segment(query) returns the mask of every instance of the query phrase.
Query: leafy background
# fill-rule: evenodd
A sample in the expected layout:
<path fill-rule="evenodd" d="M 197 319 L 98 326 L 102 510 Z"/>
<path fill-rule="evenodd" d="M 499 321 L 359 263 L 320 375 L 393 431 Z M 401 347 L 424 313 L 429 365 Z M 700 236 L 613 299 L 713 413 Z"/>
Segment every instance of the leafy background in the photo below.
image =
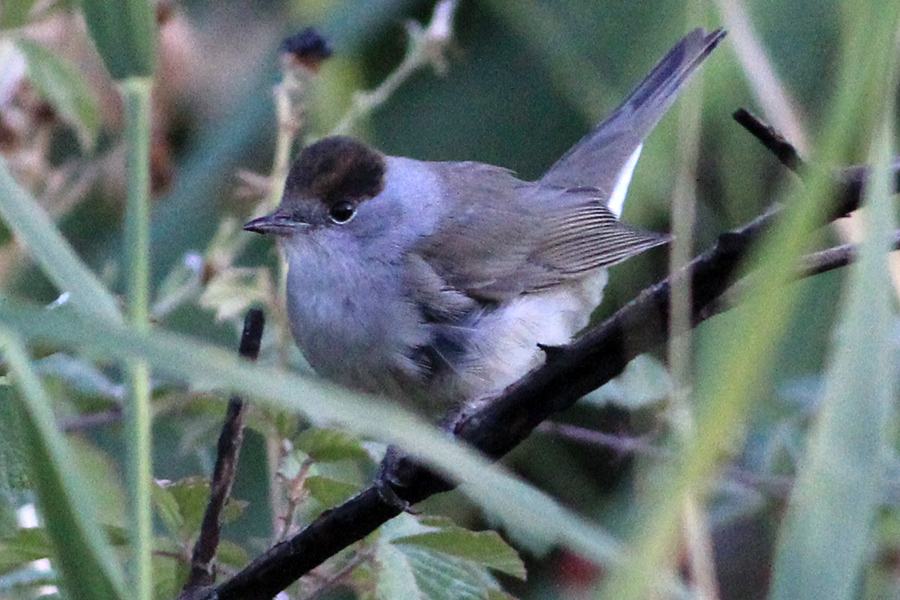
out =
<path fill-rule="evenodd" d="M 741 51 L 745 31 L 737 27 L 704 66 L 702 77 L 650 138 L 631 187 L 624 220 L 654 230 L 668 230 L 679 181 L 696 184 L 695 246 L 701 248 L 777 201 L 799 202 L 794 179 L 729 118 L 742 105 L 783 126 L 792 115 L 800 125 L 800 148 L 841 163 L 868 161 L 873 125 L 828 147 L 839 91 L 848 89 L 840 68 L 843 54 L 890 47 L 890 36 L 862 36 L 864 19 L 888 12 L 889 2 L 717 3 L 463 0 L 458 10 L 445 74 L 422 68 L 354 130 L 387 153 L 434 160 L 474 159 L 509 167 L 525 178 L 534 178 L 614 106 L 688 28 L 733 24 L 733 10 L 745 11 L 765 54 Z M 279 311 L 277 256 L 269 242 L 238 231 L 268 191 L 257 175 L 269 175 L 278 135 L 272 89 L 283 77 L 277 48 L 285 36 L 314 24 L 335 48 L 309 87 L 307 135 L 327 134 L 352 104 L 355 92 L 376 87 L 403 59 L 407 20 L 429 21 L 432 2 L 184 2 L 165 5 L 153 121 L 151 254 L 152 306 L 156 325 L 228 349 L 235 348 L 243 308 L 261 303 L 271 318 L 260 362 L 304 372 L 305 365 L 286 337 Z M 896 359 L 896 316 L 877 322 L 852 319 L 839 311 L 851 303 L 845 273 L 835 272 L 790 285 L 796 304 L 783 330 L 770 339 L 747 407 L 720 439 L 742 442 L 716 451 L 724 466 L 704 483 L 705 534 L 722 598 L 765 598 L 774 567 L 776 541 L 787 545 L 796 533 L 783 520 L 799 463 L 840 450 L 844 424 L 861 435 L 883 429 L 854 398 L 878 396 L 889 412 L 894 376 L 888 362 L 848 395 L 843 414 L 821 408 L 838 381 L 854 381 L 874 352 Z M 76 3 L 4 0 L 0 12 L 0 149 L 12 174 L 44 207 L 83 260 L 114 292 L 125 294 L 123 116 L 115 89 L 89 44 Z M 516 526 L 458 491 L 427 502 L 424 521 L 405 517 L 293 593 L 302 598 L 350 566 L 328 597 L 485 597 L 499 588 L 486 569 L 495 569 L 506 592 L 522 598 L 579 598 L 594 595 L 607 568 L 593 563 L 524 522 Z M 632 367 L 625 377 L 559 418 L 562 422 L 641 438 L 635 457 L 595 440 L 578 440 L 556 427 L 541 431 L 504 461 L 513 471 L 620 540 L 633 540 L 649 521 L 644 508 L 667 483 L 661 469 L 678 450 L 680 431 L 663 349 Z M 229 570 L 266 549 L 289 513 L 299 526 L 369 482 L 382 447 L 336 431 L 300 398 L 300 413 L 260 402 L 253 409 L 221 561 Z M 99 341 L 75 348 L 60 339 L 31 346 L 34 365 L 109 537 L 122 549 L 128 522 L 122 458 L 130 442 L 120 419 L 127 378 Z M 175 597 L 206 490 L 197 478 L 210 474 L 223 404 L 203 372 L 187 377 L 155 370 L 153 384 L 153 476 L 164 483 L 154 486 L 156 595 Z M 841 502 L 832 523 L 878 514 L 857 555 L 862 565 L 826 591 L 838 597 L 893 597 L 898 589 L 895 432 L 889 429 L 873 447 L 881 461 L 873 471 L 862 451 L 845 469 L 877 480 L 877 511 L 865 512 L 858 496 Z M 51 551 L 45 531 L 20 530 L 13 511 L 33 498 L 10 388 L 5 387 L 0 409 L 0 597 L 26 598 L 54 577 L 27 564 Z M 4 297 L 52 304 L 61 292 L 4 229 L 0 234 L 0 280 Z M 724 314 L 695 331 L 689 369 L 694 390 L 741 356 L 722 356 L 723 337 L 740 330 L 742 315 Z M 608 314 L 668 271 L 666 253 L 659 249 L 616 268 L 598 317 Z M 769 63 L 792 102 L 793 114 L 770 109 L 773 89 L 750 83 L 740 52 L 755 65 Z M 476 530 L 497 527 L 520 553 L 529 571 L 526 583 L 510 550 L 497 539 L 474 538 L 434 514 Z M 886 271 L 872 267 L 854 288 L 876 290 L 858 302 L 876 314 Z M 823 526 L 803 534 L 812 547 L 842 547 L 845 538 Z M 669 547 L 668 564 L 696 565 L 702 552 L 689 543 Z M 419 537 L 436 531 L 465 539 L 457 557 L 446 539 L 433 554 Z M 858 87 L 861 105 L 877 115 L 884 96 L 869 97 Z M 780 581 L 811 568 L 781 562 Z M 702 129 L 683 128 L 692 111 L 702 111 Z M 834 413 L 844 417 L 833 432 L 826 426 Z M 811 423 L 820 446 L 806 447 Z M 697 161 L 682 161 L 698 143 Z M 829 232 L 819 244 L 839 239 Z"/>

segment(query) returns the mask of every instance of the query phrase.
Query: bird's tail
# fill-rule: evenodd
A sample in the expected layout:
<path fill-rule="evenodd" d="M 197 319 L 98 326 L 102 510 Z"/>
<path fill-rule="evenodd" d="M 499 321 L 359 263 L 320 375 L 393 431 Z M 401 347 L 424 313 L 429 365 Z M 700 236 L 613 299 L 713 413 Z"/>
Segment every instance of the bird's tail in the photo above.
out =
<path fill-rule="evenodd" d="M 675 101 L 680 87 L 725 36 L 723 29 L 708 33 L 702 29 L 695 29 L 678 42 L 617 109 L 576 144 L 553 165 L 539 181 L 544 184 L 559 187 L 595 187 L 611 197 L 618 181 L 625 175 L 622 171 L 630 163 L 632 169 L 644 140 Z"/>

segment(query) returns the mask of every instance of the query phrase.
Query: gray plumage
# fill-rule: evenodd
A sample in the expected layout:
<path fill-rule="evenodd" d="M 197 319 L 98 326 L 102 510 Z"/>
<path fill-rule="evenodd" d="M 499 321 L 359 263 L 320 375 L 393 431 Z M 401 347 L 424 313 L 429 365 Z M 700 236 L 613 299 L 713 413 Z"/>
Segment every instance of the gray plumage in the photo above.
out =
<path fill-rule="evenodd" d="M 708 34 L 703 29 L 695 29 L 676 44 L 620 106 L 560 158 L 539 181 L 546 185 L 565 187 L 594 187 L 610 195 L 616 179 L 629 158 L 673 104 L 681 86 L 726 35 L 722 29 Z"/>
<path fill-rule="evenodd" d="M 313 368 L 326 378 L 365 391 L 440 405 L 448 401 L 478 402 L 499 392 L 543 360 L 539 345 L 564 345 L 584 326 L 601 298 L 608 267 L 668 240 L 665 235 L 641 231 L 620 222 L 614 212 L 623 199 L 643 141 L 673 102 L 680 86 L 724 36 L 721 30 L 708 35 L 698 28 L 677 44 L 619 108 L 569 151 L 537 182 L 522 182 L 508 170 L 474 162 L 426 162 L 383 155 L 354 138 L 326 138 L 302 151 L 287 179 L 283 201 L 273 213 L 244 225 L 248 231 L 278 234 L 288 260 L 288 310 L 293 336 Z"/>

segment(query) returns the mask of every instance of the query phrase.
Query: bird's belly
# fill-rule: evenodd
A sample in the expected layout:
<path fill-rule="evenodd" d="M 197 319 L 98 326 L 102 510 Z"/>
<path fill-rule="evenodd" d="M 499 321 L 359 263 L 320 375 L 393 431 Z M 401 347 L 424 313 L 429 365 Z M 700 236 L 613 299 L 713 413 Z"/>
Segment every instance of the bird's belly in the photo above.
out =
<path fill-rule="evenodd" d="M 451 394 L 446 400 L 463 401 L 474 405 L 495 396 L 544 361 L 545 355 L 538 345 L 557 346 L 569 343 L 575 334 L 588 325 L 590 315 L 602 299 L 602 292 L 607 280 L 607 271 L 602 270 L 588 278 L 560 285 L 543 292 L 524 295 L 487 313 L 469 328 L 464 351 L 452 359 L 442 382 L 436 380 L 435 385 L 444 395 Z"/>
<path fill-rule="evenodd" d="M 587 324 L 592 311 L 599 304 L 607 277 L 604 269 L 587 278 L 562 284 L 541 292 L 523 295 L 484 312 L 466 323 L 425 323 L 419 307 L 411 302 L 390 268 L 367 265 L 365 269 L 339 270 L 332 268 L 316 268 L 308 264 L 307 268 L 289 270 L 288 307 L 293 337 L 305 357 L 317 374 L 350 388 L 390 397 L 412 407 L 425 407 L 431 412 L 459 403 L 475 404 L 498 394 L 545 359 L 538 345 L 564 345 Z"/>

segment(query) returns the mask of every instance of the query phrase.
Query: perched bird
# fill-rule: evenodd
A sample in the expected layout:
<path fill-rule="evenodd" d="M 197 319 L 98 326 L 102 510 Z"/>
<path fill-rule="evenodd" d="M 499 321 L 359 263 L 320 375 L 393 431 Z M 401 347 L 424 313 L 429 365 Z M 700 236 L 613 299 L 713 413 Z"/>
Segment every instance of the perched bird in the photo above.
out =
<path fill-rule="evenodd" d="M 323 377 L 356 389 L 434 408 L 457 402 L 477 403 L 497 394 L 543 360 L 542 346 L 563 345 L 588 323 L 589 316 L 601 299 L 608 267 L 669 240 L 667 236 L 641 231 L 617 220 L 644 140 L 674 101 L 680 87 L 725 35 L 721 29 L 708 34 L 697 28 L 679 42 L 611 115 L 567 152 L 536 182 L 523 182 L 506 169 L 475 162 L 428 162 L 384 155 L 360 141 L 345 137 L 329 137 L 304 148 L 288 173 L 282 202 L 273 213 L 246 223 L 244 230 L 278 236 L 288 264 L 287 306 L 293 336 L 312 368 Z"/>

